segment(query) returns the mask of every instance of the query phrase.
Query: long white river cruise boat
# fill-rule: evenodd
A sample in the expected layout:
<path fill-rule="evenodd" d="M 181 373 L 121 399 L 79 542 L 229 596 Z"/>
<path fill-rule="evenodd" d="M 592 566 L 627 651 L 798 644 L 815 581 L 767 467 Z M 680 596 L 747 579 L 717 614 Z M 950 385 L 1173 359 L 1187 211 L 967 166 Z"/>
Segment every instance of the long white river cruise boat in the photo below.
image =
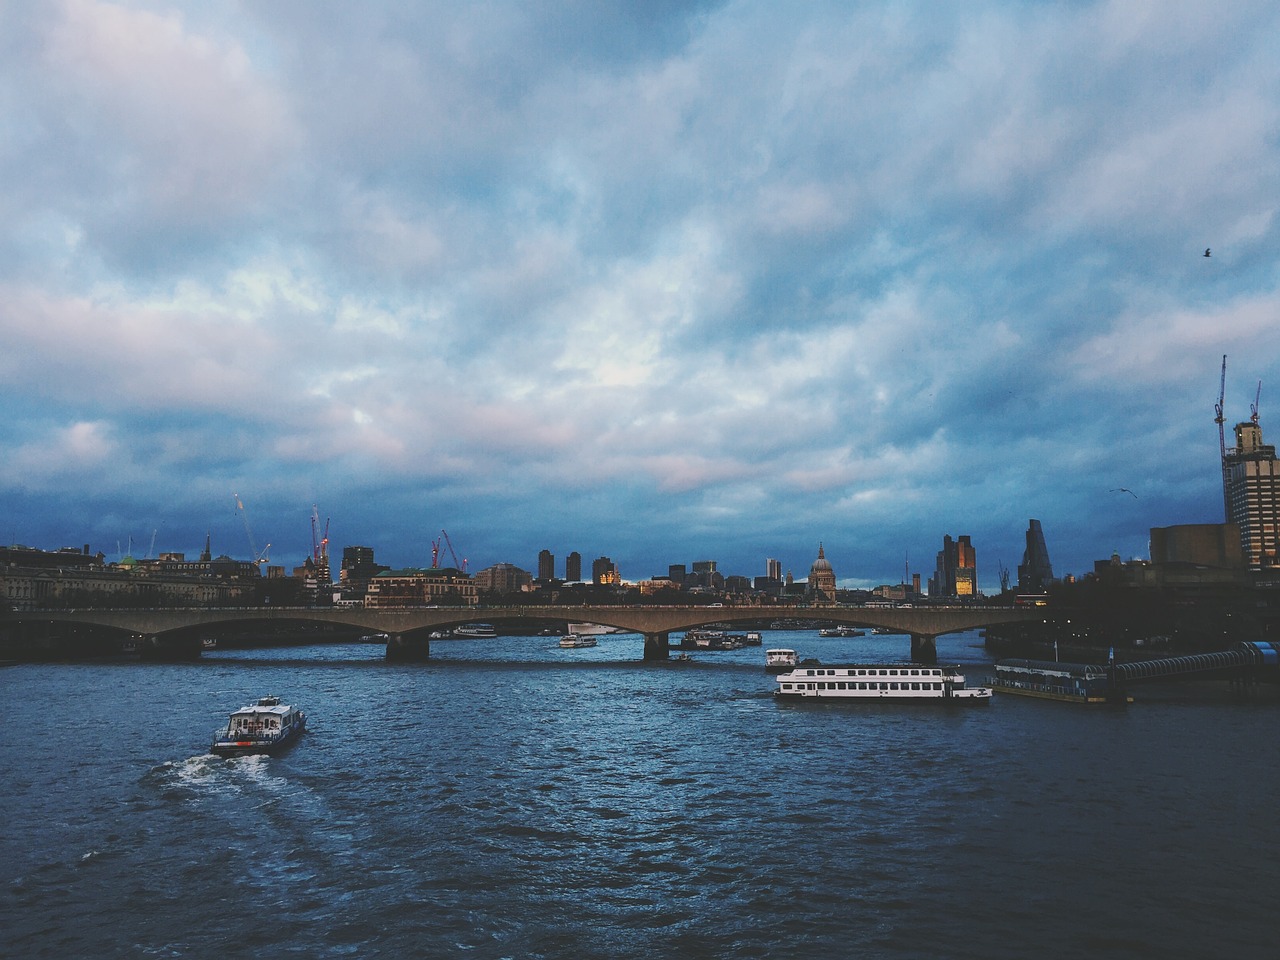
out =
<path fill-rule="evenodd" d="M 224 756 L 233 756 L 253 754 L 274 754 L 290 746 L 305 730 L 306 715 L 299 709 L 290 705 L 281 704 L 278 697 L 262 697 L 253 705 L 244 707 L 230 714 L 227 727 L 216 731 L 210 749 L 212 753 Z"/>
<path fill-rule="evenodd" d="M 932 700 L 945 701 L 988 702 L 991 696 L 992 690 L 986 687 L 966 688 L 965 678 L 957 666 L 925 666 L 907 663 L 900 664 L 831 666 L 803 666 L 775 676 L 778 686 L 774 694 L 781 698 L 817 698 L 911 702 Z"/>
<path fill-rule="evenodd" d="M 463 638 L 493 638 L 497 636 L 495 627 L 488 623 L 471 623 L 457 626 L 453 630 L 454 637 Z"/>

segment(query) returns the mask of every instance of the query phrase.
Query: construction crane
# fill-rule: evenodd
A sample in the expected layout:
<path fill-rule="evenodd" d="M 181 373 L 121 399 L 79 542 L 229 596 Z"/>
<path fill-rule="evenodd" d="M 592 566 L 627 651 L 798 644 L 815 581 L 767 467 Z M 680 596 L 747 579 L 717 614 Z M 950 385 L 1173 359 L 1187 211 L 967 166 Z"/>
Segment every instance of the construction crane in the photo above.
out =
<path fill-rule="evenodd" d="M 1229 470 L 1225 442 L 1224 421 L 1225 379 L 1227 355 L 1223 355 L 1221 371 L 1219 396 L 1215 409 L 1215 421 L 1218 426 L 1220 442 L 1220 451 L 1222 478 L 1224 510 L 1224 520 L 1229 523 L 1231 519 L 1231 509 L 1228 491 L 1229 487 Z"/>
<path fill-rule="evenodd" d="M 453 542 L 449 537 L 449 530 L 441 530 L 440 535 L 444 540 L 444 545 L 449 548 L 449 557 L 453 557 L 453 569 L 463 573 L 467 573 L 467 558 L 463 557 L 462 562 L 458 564 L 458 555 L 453 548 Z M 431 566 L 440 567 L 440 540 L 431 540 Z"/>
<path fill-rule="evenodd" d="M 1222 361 L 1219 398 L 1215 407 L 1215 421 L 1218 426 L 1220 441 L 1220 455 L 1225 459 L 1226 454 L 1224 425 L 1225 421 L 1224 413 L 1225 383 L 1226 366 L 1227 356 L 1223 355 Z"/>
<path fill-rule="evenodd" d="M 268 555 L 271 544 L 267 543 L 263 550 L 259 554 L 249 523 L 246 510 L 238 494 L 233 494 L 238 511 L 242 518 L 251 550 L 253 562 L 259 565 L 268 563 Z"/>
<path fill-rule="evenodd" d="M 313 550 L 312 558 L 318 565 L 322 559 L 327 559 L 328 534 L 330 518 L 325 519 L 323 534 L 317 537 L 319 524 L 318 505 L 313 505 L 313 511 L 311 519 Z"/>
<path fill-rule="evenodd" d="M 1256 424 L 1259 420 L 1259 414 L 1260 392 L 1263 381 L 1259 380 L 1254 402 L 1251 406 L 1251 421 Z"/>

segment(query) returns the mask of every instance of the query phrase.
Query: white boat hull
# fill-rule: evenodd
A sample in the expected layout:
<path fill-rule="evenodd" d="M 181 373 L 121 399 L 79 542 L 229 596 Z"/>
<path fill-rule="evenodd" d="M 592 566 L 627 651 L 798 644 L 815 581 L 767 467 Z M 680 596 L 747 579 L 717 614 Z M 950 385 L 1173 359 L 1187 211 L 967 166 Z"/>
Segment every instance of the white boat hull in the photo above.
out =
<path fill-rule="evenodd" d="M 857 665 L 836 667 L 820 666 L 797 668 L 774 677 L 778 684 L 775 695 L 787 699 L 825 699 L 851 701 L 945 702 L 949 701 L 984 702 L 991 698 L 991 689 L 986 687 L 966 688 L 964 676 L 954 667 L 930 667 L 907 664 Z"/>

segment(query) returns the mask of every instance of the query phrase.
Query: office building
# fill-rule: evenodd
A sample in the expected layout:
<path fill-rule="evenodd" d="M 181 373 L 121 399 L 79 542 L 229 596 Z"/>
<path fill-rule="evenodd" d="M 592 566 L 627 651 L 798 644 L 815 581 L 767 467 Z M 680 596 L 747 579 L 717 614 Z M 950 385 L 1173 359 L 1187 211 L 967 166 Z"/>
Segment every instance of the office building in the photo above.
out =
<path fill-rule="evenodd" d="M 1239 528 L 1242 551 L 1247 568 L 1257 571 L 1280 566 L 1278 535 L 1280 514 L 1280 471 L 1277 467 L 1275 446 L 1263 444 L 1261 428 L 1255 420 L 1235 425 L 1236 446 L 1223 451 L 1223 477 L 1226 520 Z"/>
<path fill-rule="evenodd" d="M 533 578 L 530 573 L 509 563 L 499 563 L 477 572 L 474 576 L 475 585 L 478 590 L 503 594 L 523 591 L 531 585 Z"/>
<path fill-rule="evenodd" d="M 934 598 L 960 599 L 977 596 L 976 555 L 968 535 L 963 535 L 954 540 L 950 535 L 944 535 L 943 549 L 937 554 L 935 575 L 929 580 L 929 597 Z"/>
<path fill-rule="evenodd" d="M 538 580 L 547 581 L 554 579 L 555 561 L 554 555 L 548 549 L 544 549 L 538 555 L 537 574 Z"/>
<path fill-rule="evenodd" d="M 592 562 L 592 582 L 597 585 L 616 585 L 620 583 L 620 575 L 618 569 L 611 559 L 604 555 Z"/>
<path fill-rule="evenodd" d="M 1043 593 L 1053 581 L 1052 569 L 1040 521 L 1032 518 L 1025 535 L 1026 545 L 1022 561 L 1018 568 L 1018 590 L 1023 593 Z"/>
<path fill-rule="evenodd" d="M 580 553 L 573 551 L 566 557 L 565 568 L 565 580 L 569 582 L 576 582 L 581 581 L 582 562 Z"/>

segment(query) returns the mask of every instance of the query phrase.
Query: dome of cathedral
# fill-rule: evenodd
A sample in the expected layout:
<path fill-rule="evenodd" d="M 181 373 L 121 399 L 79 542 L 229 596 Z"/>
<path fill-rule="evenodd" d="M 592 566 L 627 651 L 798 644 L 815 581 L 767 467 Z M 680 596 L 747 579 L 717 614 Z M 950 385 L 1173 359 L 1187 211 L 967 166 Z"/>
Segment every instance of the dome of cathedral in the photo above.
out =
<path fill-rule="evenodd" d="M 811 567 L 811 573 L 818 572 L 828 572 L 833 570 L 830 562 L 826 559 L 822 545 L 820 544 L 818 556 Z"/>

